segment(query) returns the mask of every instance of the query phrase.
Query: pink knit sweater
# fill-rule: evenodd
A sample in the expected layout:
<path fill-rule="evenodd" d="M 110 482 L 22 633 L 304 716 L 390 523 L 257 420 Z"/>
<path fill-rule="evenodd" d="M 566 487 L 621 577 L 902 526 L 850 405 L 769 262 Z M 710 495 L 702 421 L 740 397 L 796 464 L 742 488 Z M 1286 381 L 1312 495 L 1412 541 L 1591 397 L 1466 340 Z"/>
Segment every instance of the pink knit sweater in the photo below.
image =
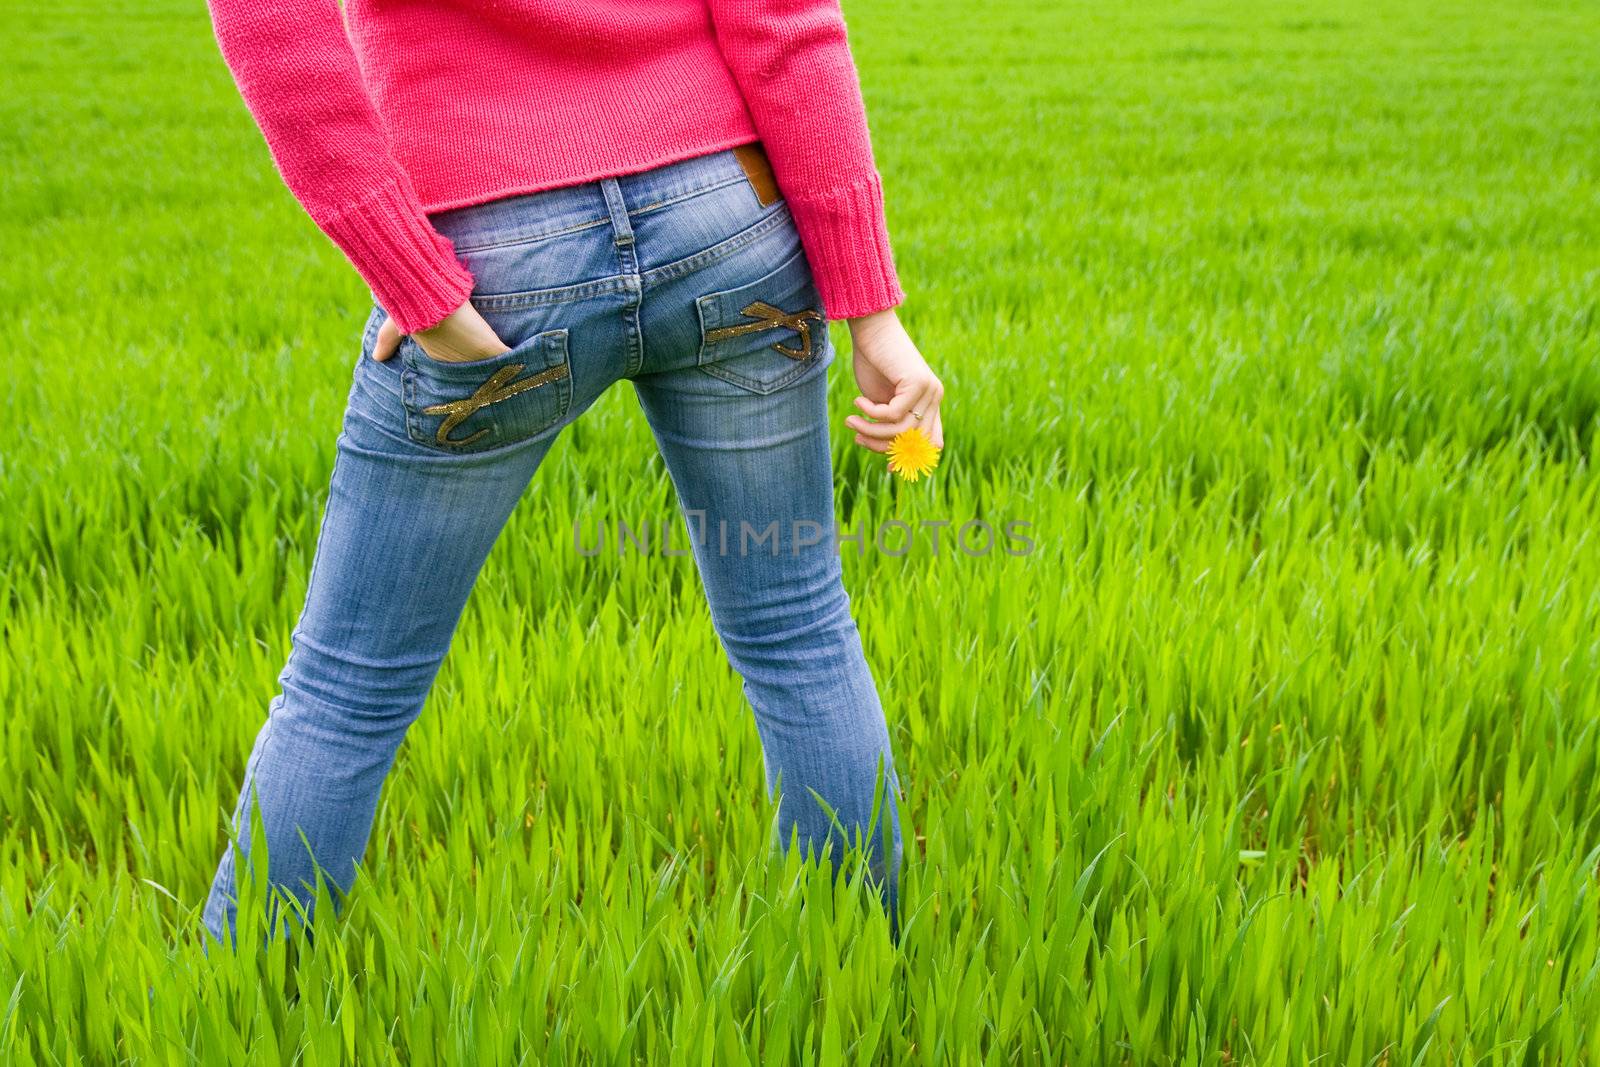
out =
<path fill-rule="evenodd" d="M 335 0 L 208 0 L 224 57 L 288 187 L 323 231 L 343 250 L 402 332 L 430 327 L 468 299 L 474 279 L 426 214 L 535 190 L 629 173 L 760 139 L 793 215 L 829 317 L 845 319 L 889 307 L 902 301 L 885 226 L 882 191 L 838 0 L 347 0 L 343 18 Z"/>

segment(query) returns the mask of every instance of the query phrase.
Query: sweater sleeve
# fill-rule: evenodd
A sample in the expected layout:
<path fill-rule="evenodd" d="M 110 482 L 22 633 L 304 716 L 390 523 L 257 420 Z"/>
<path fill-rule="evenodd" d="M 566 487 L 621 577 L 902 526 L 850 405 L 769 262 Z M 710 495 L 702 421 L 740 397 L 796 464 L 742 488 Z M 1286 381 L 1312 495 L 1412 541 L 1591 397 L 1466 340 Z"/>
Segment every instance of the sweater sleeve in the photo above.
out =
<path fill-rule="evenodd" d="M 886 226 L 881 179 L 874 162 L 863 100 L 838 0 L 708 0 L 718 44 L 748 105 L 779 185 L 791 209 L 829 318 L 851 318 L 894 306 L 905 300 L 896 275 Z"/>
<path fill-rule="evenodd" d="M 337 0 L 207 0 L 220 49 L 247 106 L 263 134 L 285 184 L 323 232 L 342 250 L 402 333 L 432 326 L 468 299 L 474 278 L 456 257 L 451 243 L 431 226 L 409 179 L 391 155 L 383 129 L 364 87 Z"/>

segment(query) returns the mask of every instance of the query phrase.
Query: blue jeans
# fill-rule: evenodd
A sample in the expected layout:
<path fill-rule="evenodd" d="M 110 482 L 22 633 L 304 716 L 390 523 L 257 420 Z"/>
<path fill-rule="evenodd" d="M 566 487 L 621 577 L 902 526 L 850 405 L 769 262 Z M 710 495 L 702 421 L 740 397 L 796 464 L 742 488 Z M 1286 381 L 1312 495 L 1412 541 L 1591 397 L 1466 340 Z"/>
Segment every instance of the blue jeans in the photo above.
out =
<path fill-rule="evenodd" d="M 374 307 L 354 371 L 306 600 L 268 717 L 249 755 L 233 823 L 238 840 L 223 853 L 204 911 L 204 924 L 219 939 L 235 924 L 236 870 L 248 857 L 254 797 L 268 850 L 267 881 L 310 905 L 317 870 L 339 891 L 348 891 L 368 839 L 381 785 L 435 678 L 479 568 L 555 437 L 619 379 L 632 381 L 683 507 L 694 553 L 717 632 L 752 707 L 764 752 L 768 794 L 778 791 L 778 832 L 819 850 L 864 840 L 893 922 L 901 844 L 894 800 L 898 789 L 883 712 L 842 584 L 834 522 L 825 374 L 834 354 L 810 270 L 786 203 L 759 196 L 732 152 L 719 152 L 644 172 L 447 211 L 432 218 L 478 281 L 471 300 L 512 350 L 467 364 L 435 362 L 409 337 L 389 362 L 367 359 L 384 316 Z"/>

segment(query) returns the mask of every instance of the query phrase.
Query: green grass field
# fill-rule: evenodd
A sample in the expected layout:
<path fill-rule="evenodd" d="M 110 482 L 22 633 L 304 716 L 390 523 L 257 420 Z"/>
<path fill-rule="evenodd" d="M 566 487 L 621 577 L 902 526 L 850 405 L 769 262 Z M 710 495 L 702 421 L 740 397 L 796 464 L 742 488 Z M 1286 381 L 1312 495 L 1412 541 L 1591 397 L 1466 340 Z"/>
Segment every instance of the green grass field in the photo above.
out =
<path fill-rule="evenodd" d="M 0 343 L 6 384 L 0 470 L 0 1058 L 6 1062 L 431 1063 L 1575 1064 L 1600 1061 L 1600 492 L 1590 457 L 1600 438 L 1600 9 L 1592 3 L 1069 3 L 848 0 L 913 332 L 946 380 L 948 451 L 933 481 L 899 487 L 836 426 L 839 511 L 852 530 L 893 518 L 1033 522 L 1032 555 L 846 555 L 847 581 L 888 709 L 905 788 L 906 928 L 898 952 L 862 887 L 771 855 L 758 740 L 686 559 L 578 555 L 574 521 L 674 519 L 670 485 L 630 391 L 616 389 L 558 444 L 489 562 L 433 696 L 386 789 L 360 891 L 309 948 L 204 957 L 196 925 L 249 743 L 265 714 L 301 603 L 367 290 L 284 190 L 221 62 L 200 0 L 9 7 L 0 19 Z M 853 389 L 842 357 L 832 383 L 838 420 Z"/>

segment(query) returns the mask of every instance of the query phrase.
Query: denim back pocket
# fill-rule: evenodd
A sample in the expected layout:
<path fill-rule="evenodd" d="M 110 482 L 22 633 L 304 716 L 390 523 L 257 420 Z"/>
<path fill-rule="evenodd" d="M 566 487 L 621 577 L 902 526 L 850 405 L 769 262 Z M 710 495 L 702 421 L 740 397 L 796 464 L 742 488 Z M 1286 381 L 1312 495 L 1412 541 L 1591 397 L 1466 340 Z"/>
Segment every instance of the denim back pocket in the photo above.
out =
<path fill-rule="evenodd" d="M 402 389 L 408 432 L 414 442 L 449 452 L 465 453 L 480 452 L 528 440 L 560 422 L 571 406 L 572 388 L 568 350 L 568 330 L 556 329 L 534 334 L 500 355 L 487 359 L 456 363 L 432 359 L 410 338 L 402 343 Z"/>
<path fill-rule="evenodd" d="M 752 282 L 735 288 L 700 296 L 697 301 L 702 337 L 697 366 L 704 372 L 759 395 L 778 390 L 812 369 L 827 347 L 827 324 L 812 273 L 803 251 L 797 251 L 774 270 Z"/>

